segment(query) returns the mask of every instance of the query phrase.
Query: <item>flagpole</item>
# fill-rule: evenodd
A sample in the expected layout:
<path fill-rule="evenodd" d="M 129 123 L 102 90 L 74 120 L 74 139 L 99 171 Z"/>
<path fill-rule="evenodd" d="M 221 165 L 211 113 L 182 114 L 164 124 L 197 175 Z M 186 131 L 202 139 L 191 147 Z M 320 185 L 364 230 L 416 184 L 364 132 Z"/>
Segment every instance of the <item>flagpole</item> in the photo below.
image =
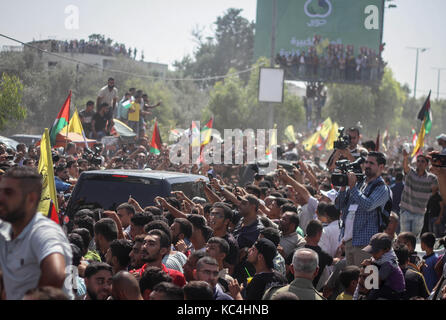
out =
<path fill-rule="evenodd" d="M 66 138 L 65 153 L 67 152 L 68 137 L 69 129 L 70 116 L 70 112 L 71 98 L 70 101 L 68 116 L 68 120 L 66 134 Z"/>

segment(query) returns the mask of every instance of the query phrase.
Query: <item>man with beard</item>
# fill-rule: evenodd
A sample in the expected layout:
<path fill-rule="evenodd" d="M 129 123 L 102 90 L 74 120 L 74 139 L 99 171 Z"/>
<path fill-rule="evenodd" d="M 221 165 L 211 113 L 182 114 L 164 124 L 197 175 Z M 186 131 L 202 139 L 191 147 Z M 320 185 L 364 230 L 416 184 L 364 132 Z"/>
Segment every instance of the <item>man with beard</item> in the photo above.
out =
<path fill-rule="evenodd" d="M 162 262 L 163 257 L 168 254 L 170 249 L 171 243 L 170 236 L 163 231 L 156 229 L 149 231 L 144 240 L 141 255 L 141 259 L 145 264 L 139 269 L 133 272 L 141 277 L 146 268 L 150 266 L 154 266 L 160 268 L 172 278 L 172 282 L 179 287 L 183 287 L 186 283 L 184 276 L 181 272 L 171 269 L 167 268 Z"/>
<path fill-rule="evenodd" d="M 172 240 L 172 245 L 174 246 L 171 250 L 178 250 L 185 254 L 186 254 L 188 250 L 188 246 L 190 245 L 189 239 L 191 238 L 192 234 L 193 226 L 191 222 L 184 218 L 176 218 L 170 227 L 170 231 Z M 176 249 L 182 246 L 183 244 L 184 250 Z"/>
<path fill-rule="evenodd" d="M 107 86 L 102 87 L 98 93 L 97 102 L 96 104 L 98 108 L 102 103 L 107 103 L 111 107 L 106 114 L 105 117 L 108 121 L 106 132 L 110 132 L 110 131 L 114 124 L 113 119 L 116 108 L 116 106 L 118 95 L 118 91 L 115 85 L 113 78 L 109 78 Z"/>
<path fill-rule="evenodd" d="M 143 234 L 135 237 L 134 242 L 132 249 L 129 254 L 130 259 L 130 263 L 129 270 L 132 270 L 141 268 L 144 264 L 142 260 L 142 253 L 141 255 L 145 235 Z"/>
<path fill-rule="evenodd" d="M 112 278 L 113 274 L 112 271 L 112 267 L 106 263 L 98 262 L 93 262 L 86 267 L 85 274 L 85 282 L 86 286 L 87 294 L 79 298 L 79 300 L 106 300 L 111 295 L 112 289 Z"/>
<path fill-rule="evenodd" d="M 381 176 L 386 164 L 386 159 L 383 153 L 377 152 L 370 152 L 365 163 L 365 181 L 357 183 L 357 178 L 355 174 L 350 172 L 348 174 L 348 189 L 342 187 L 336 201 L 339 204 L 342 215 L 342 222 L 341 235 L 345 248 L 345 254 L 347 261 L 347 265 L 356 265 L 360 267 L 363 260 L 369 259 L 371 255 L 362 250 L 369 242 L 372 236 L 379 232 L 378 219 L 378 208 L 383 209 L 390 196 L 390 192 Z"/>
<path fill-rule="evenodd" d="M 286 258 L 290 256 L 298 248 L 305 247 L 305 239 L 296 232 L 296 230 L 300 223 L 299 217 L 297 213 L 290 211 L 286 211 L 282 216 L 280 220 L 279 226 L 281 231 L 282 231 L 282 235 L 280 241 L 280 245 L 283 251 L 283 257 Z"/>
<path fill-rule="evenodd" d="M 35 168 L 27 167 L 15 167 L 8 170 L 0 181 L 0 268 L 3 272 L 3 280 L 6 299 L 22 299 L 25 293 L 30 289 L 48 286 L 59 288 L 63 288 L 64 292 L 73 300 L 73 289 L 63 285 L 66 277 L 65 268 L 72 264 L 72 251 L 69 243 L 61 227 L 52 221 L 36 211 L 41 198 L 42 186 L 42 178 Z"/>

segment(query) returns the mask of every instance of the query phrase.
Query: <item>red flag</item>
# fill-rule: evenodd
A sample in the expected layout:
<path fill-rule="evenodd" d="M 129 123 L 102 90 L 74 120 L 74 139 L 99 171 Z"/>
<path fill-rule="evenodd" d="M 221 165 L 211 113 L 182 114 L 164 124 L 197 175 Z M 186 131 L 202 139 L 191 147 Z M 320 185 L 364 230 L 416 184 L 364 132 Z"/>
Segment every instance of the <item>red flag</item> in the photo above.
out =
<path fill-rule="evenodd" d="M 56 143 L 56 137 L 59 132 L 69 124 L 70 108 L 72 92 L 70 90 L 69 94 L 58 115 L 49 133 L 50 136 L 51 146 L 54 146 Z"/>
<path fill-rule="evenodd" d="M 158 155 L 161 151 L 161 147 L 162 143 L 160 134 L 159 129 L 157 123 L 157 121 L 155 121 L 154 132 L 153 130 L 150 152 Z"/>
<path fill-rule="evenodd" d="M 51 202 L 48 214 L 48 216 L 46 216 L 58 224 L 60 224 L 59 219 L 59 217 L 53 202 L 51 199 Z"/>

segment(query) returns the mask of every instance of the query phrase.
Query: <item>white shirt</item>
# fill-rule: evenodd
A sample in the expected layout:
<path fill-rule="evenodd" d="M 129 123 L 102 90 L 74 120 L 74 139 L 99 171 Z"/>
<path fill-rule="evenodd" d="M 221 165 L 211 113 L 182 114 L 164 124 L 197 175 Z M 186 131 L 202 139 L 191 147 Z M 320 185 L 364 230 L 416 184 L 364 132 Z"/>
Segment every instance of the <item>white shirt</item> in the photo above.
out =
<path fill-rule="evenodd" d="M 72 265 L 72 253 L 70 244 L 65 234 L 60 226 L 40 213 L 36 213 L 34 217 L 23 230 L 17 238 L 11 240 L 12 226 L 6 222 L 0 222 L 0 268 L 3 272 L 3 277 L 7 300 L 20 300 L 28 290 L 37 287 L 41 275 L 40 264 L 46 257 L 54 253 L 61 253 L 65 258 L 66 267 Z M 63 290 L 71 299 L 74 299 L 73 289 L 64 285 Z"/>
<path fill-rule="evenodd" d="M 345 222 L 345 228 L 344 235 L 343 239 L 345 242 L 351 240 L 353 236 L 353 226 L 355 214 L 358 207 L 358 205 L 350 205 L 349 209 L 348 207 L 348 213 Z"/>
<path fill-rule="evenodd" d="M 339 220 L 337 220 L 332 222 L 325 227 L 323 229 L 322 235 L 318 244 L 321 248 L 321 249 L 329 254 L 333 257 L 335 256 L 337 248 L 338 248 L 341 243 L 339 239 L 340 231 L 339 224 Z"/>
<path fill-rule="evenodd" d="M 113 107 L 113 100 L 118 98 L 118 91 L 116 87 L 114 87 L 110 92 L 108 85 L 102 88 L 101 88 L 97 96 L 101 98 L 101 103 L 106 102 L 108 103 L 110 107 Z"/>
<path fill-rule="evenodd" d="M 308 224 L 311 220 L 317 219 L 316 213 L 317 207 L 319 203 L 318 200 L 311 196 L 309 197 L 308 203 L 303 206 L 302 205 L 302 210 L 299 217 L 300 221 L 299 227 L 306 233 L 306 228 Z"/>

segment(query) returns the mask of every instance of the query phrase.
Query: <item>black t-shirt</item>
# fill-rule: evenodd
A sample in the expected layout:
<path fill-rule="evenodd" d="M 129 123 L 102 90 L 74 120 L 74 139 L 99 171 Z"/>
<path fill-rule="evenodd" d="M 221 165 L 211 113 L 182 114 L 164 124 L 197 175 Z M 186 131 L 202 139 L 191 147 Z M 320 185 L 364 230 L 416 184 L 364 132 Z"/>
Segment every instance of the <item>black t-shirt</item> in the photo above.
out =
<path fill-rule="evenodd" d="M 272 287 L 279 286 L 283 286 L 288 284 L 286 278 L 274 270 L 270 273 L 264 273 L 256 274 L 246 288 L 246 300 L 261 300 L 265 292 Z"/>
<path fill-rule="evenodd" d="M 427 288 L 424 280 L 421 274 L 409 268 L 401 268 L 404 275 L 405 279 L 406 290 L 404 294 L 404 300 L 408 300 L 413 297 L 421 297 L 426 298 L 429 296 L 429 292 Z"/>
<path fill-rule="evenodd" d="M 104 116 L 103 118 L 99 113 L 95 113 L 94 117 L 93 115 L 93 119 L 95 122 L 95 131 L 97 132 L 101 131 L 105 131 L 106 124 L 107 122 L 107 118 Z"/>
<path fill-rule="evenodd" d="M 430 216 L 428 217 L 438 217 L 440 213 L 441 208 L 440 204 L 442 200 L 442 198 L 438 192 L 437 192 L 429 198 L 427 205 L 427 209 L 426 213 Z"/>
<path fill-rule="evenodd" d="M 231 265 L 235 266 L 238 262 L 238 253 L 239 249 L 238 244 L 234 237 L 231 233 L 226 233 L 226 235 L 222 238 L 224 239 L 228 242 L 229 246 L 229 253 L 224 260 L 226 262 Z"/>
<path fill-rule="evenodd" d="M 315 287 L 316 287 L 323 272 L 326 266 L 330 266 L 333 262 L 333 257 L 331 256 L 320 248 L 319 246 L 315 246 L 305 245 L 305 248 L 308 248 L 313 250 L 318 254 L 319 260 L 319 270 L 318 274 L 313 281 L 314 288 Z"/>

